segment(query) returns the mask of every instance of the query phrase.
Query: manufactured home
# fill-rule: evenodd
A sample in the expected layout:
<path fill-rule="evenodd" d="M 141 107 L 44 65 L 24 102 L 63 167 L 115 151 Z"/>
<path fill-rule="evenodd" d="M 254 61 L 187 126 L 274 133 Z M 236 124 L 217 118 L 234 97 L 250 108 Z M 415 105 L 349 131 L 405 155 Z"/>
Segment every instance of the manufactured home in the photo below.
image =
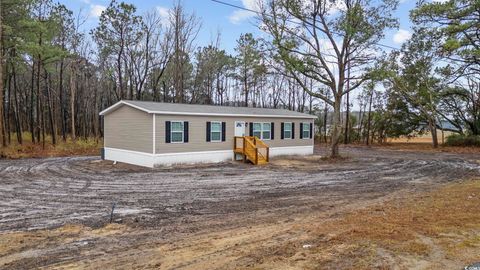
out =
<path fill-rule="evenodd" d="M 271 157 L 281 155 L 308 155 L 313 154 L 313 122 L 316 117 L 308 114 L 286 110 L 243 107 L 234 107 L 169 103 L 134 101 L 124 101 L 118 102 L 100 113 L 104 119 L 104 138 L 103 159 L 150 167 L 158 165 L 168 165 L 180 163 L 197 163 L 220 162 L 233 159 L 242 160 L 256 164 L 266 164 Z"/>

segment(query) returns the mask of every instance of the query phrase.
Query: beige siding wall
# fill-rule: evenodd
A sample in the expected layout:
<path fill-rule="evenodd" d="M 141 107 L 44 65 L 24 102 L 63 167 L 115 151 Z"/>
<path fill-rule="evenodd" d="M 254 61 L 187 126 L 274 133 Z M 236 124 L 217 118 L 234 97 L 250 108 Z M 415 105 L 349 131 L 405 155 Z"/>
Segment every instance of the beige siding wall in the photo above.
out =
<path fill-rule="evenodd" d="M 159 154 L 163 153 L 182 152 L 210 151 L 221 150 L 229 150 L 233 149 L 233 140 L 235 129 L 234 127 L 235 121 L 256 122 L 274 122 L 274 140 L 265 140 L 265 143 L 271 147 L 300 146 L 304 146 L 313 145 L 313 139 L 300 139 L 300 123 L 305 122 L 312 123 L 313 119 L 283 118 L 268 118 L 246 117 L 227 117 L 205 116 L 169 116 L 156 114 L 156 153 Z M 165 121 L 189 121 L 189 143 L 165 143 Z M 215 121 L 226 122 L 226 142 L 206 142 L 206 121 Z M 295 122 L 295 139 L 281 139 L 281 122 Z M 249 135 L 249 129 L 247 124 L 245 135 Z"/>
<path fill-rule="evenodd" d="M 151 153 L 153 152 L 153 116 L 137 109 L 132 108 L 128 106 L 121 106 L 120 108 L 104 116 L 104 143 L 105 147 L 116 148 L 127 150 Z"/>

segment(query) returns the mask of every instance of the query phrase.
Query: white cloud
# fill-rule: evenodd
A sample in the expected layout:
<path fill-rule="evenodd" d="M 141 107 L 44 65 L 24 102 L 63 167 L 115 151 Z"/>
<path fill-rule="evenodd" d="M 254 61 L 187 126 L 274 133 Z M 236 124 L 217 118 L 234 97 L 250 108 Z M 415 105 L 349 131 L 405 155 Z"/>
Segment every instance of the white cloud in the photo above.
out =
<path fill-rule="evenodd" d="M 432 0 L 432 2 L 437 3 L 444 3 L 450 1 L 448 0 Z"/>
<path fill-rule="evenodd" d="M 343 1 L 332 1 L 328 7 L 328 11 L 327 13 L 332 16 L 337 14 L 341 11 L 346 11 L 347 8 L 345 2 Z"/>
<path fill-rule="evenodd" d="M 161 6 L 157 6 L 156 9 L 158 13 L 160 16 L 162 24 L 167 24 L 169 20 L 170 13 L 170 9 Z"/>
<path fill-rule="evenodd" d="M 406 41 L 411 38 L 412 35 L 408 30 L 400 29 L 394 34 L 393 39 L 393 41 L 397 44 L 401 44 L 405 42 Z"/>
<path fill-rule="evenodd" d="M 242 0 L 243 6 L 248 9 L 257 11 L 259 10 L 258 1 L 259 0 Z"/>
<path fill-rule="evenodd" d="M 230 22 L 234 24 L 238 24 L 245 20 L 246 20 L 255 16 L 257 15 L 253 12 L 245 10 L 235 10 L 229 17 Z M 258 0 L 242 0 L 243 7 L 250 10 L 259 11 Z"/>
<path fill-rule="evenodd" d="M 232 13 L 229 17 L 230 22 L 234 24 L 239 24 L 248 19 L 255 17 L 257 14 L 248 10 L 252 10 L 258 12 L 260 11 L 260 4 L 266 2 L 263 0 L 241 0 L 242 4 L 244 8 L 249 9 L 247 10 L 237 10 Z M 346 11 L 346 6 L 344 1 L 334 1 L 329 3 L 327 8 L 329 15 L 335 15 L 341 11 Z M 307 9 L 313 4 L 308 1 L 302 1 L 303 6 Z M 437 0 L 440 1 L 446 1 L 444 0 Z"/>
<path fill-rule="evenodd" d="M 241 22 L 254 16 L 254 14 L 248 11 L 244 10 L 237 10 L 233 12 L 229 17 L 230 22 L 234 24 L 240 24 Z"/>
<path fill-rule="evenodd" d="M 107 8 L 104 6 L 95 4 L 91 4 L 93 5 L 90 5 L 90 16 L 96 18 L 101 16 L 101 13 Z"/>

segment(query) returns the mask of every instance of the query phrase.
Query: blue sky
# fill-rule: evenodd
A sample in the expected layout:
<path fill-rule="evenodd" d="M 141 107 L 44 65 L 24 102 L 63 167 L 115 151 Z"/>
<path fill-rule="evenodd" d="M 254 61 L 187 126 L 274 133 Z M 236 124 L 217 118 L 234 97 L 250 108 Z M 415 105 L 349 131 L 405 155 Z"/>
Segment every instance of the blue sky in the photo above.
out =
<path fill-rule="evenodd" d="M 209 0 L 183 0 L 183 4 L 188 12 L 194 12 L 201 20 L 202 26 L 196 42 L 198 46 L 208 45 L 215 38 L 218 31 L 221 31 L 221 48 L 230 53 L 234 52 L 236 41 L 242 33 L 250 32 L 254 33 L 258 32 L 252 13 L 240 10 L 213 2 Z M 400 19 L 400 29 L 387 32 L 385 39 L 382 43 L 395 47 L 399 47 L 411 34 L 409 18 L 409 12 L 415 5 L 415 0 L 402 0 L 396 13 L 396 17 Z M 81 11 L 85 15 L 89 16 L 83 27 L 87 32 L 98 24 L 98 17 L 103 9 L 109 4 L 110 0 L 58 0 L 77 14 Z M 130 3 L 135 5 L 139 14 L 152 10 L 162 13 L 168 12 L 174 1 L 172 0 L 124 0 L 124 2 Z M 224 0 L 227 2 L 237 5 L 252 8 L 256 0 Z"/>

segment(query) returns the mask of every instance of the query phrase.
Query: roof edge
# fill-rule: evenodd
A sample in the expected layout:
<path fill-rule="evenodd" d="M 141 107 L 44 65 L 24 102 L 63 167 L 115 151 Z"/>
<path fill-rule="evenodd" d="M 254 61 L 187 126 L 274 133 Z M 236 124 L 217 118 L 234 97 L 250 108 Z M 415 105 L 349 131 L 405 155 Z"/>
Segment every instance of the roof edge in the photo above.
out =
<path fill-rule="evenodd" d="M 150 114 L 173 115 L 182 115 L 205 116 L 226 116 L 233 117 L 237 116 L 244 117 L 254 117 L 277 118 L 289 118 L 310 119 L 316 119 L 318 116 L 308 114 L 300 115 L 271 115 L 265 114 L 267 115 L 253 114 L 240 114 L 218 113 L 206 113 L 184 112 L 162 111 L 151 111 L 141 107 L 132 104 L 127 101 L 122 100 L 100 112 L 99 115 L 103 116 L 114 110 L 122 105 L 126 105 L 139 110 Z"/>
<path fill-rule="evenodd" d="M 161 111 L 150 111 L 149 113 L 153 114 L 168 115 L 182 115 L 203 116 L 223 116 L 234 117 L 238 116 L 243 117 L 255 117 L 276 118 L 289 118 L 310 119 L 315 119 L 318 117 L 317 116 L 305 114 L 304 116 L 302 115 L 271 115 L 249 114 L 239 114 L 217 113 L 203 113 L 183 112 Z"/>
<path fill-rule="evenodd" d="M 117 108 L 121 106 L 122 105 L 127 105 L 131 107 L 148 113 L 152 113 L 152 112 L 143 108 L 132 104 L 127 102 L 128 101 L 121 100 L 100 112 L 99 115 L 105 115 Z"/>

